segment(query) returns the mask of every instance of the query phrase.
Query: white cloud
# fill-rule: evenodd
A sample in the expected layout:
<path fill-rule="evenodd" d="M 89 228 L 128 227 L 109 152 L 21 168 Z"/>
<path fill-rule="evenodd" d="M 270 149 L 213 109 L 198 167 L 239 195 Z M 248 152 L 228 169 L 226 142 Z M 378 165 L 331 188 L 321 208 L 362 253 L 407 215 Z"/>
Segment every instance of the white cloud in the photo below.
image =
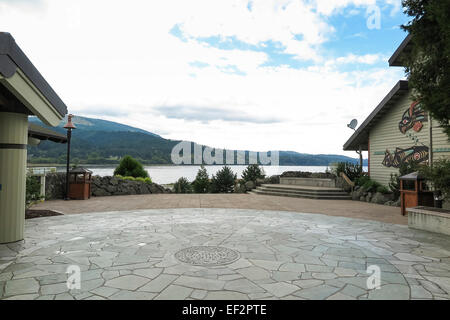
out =
<path fill-rule="evenodd" d="M 351 133 L 345 126 L 351 118 L 357 117 L 361 122 L 402 75 L 402 70 L 379 69 L 376 65 L 384 56 L 378 53 L 338 57 L 326 62 L 320 54 L 320 47 L 334 31 L 333 27 L 327 23 L 326 16 L 351 4 L 359 6 L 371 4 L 371 1 L 346 0 L 334 1 L 253 1 L 251 12 L 247 7 L 248 1 L 177 0 L 157 1 L 130 0 L 126 2 L 114 0 L 78 1 L 46 0 L 38 7 L 24 9 L 25 2 L 19 6 L 0 0 L 0 30 L 11 32 L 18 43 L 74 114 L 94 116 L 133 125 L 162 135 L 167 138 L 188 140 L 219 147 L 260 150 L 277 149 L 316 153 L 342 153 L 342 146 Z M 286 66 L 260 66 L 269 60 L 267 53 L 247 50 L 222 50 L 197 41 L 198 37 L 233 37 L 250 45 L 266 41 L 279 41 L 285 48 L 285 53 L 295 54 L 298 59 L 312 59 L 317 64 L 299 69 L 293 69 Z M 358 63 L 370 67 L 359 72 L 339 71 L 339 65 Z M 187 37 L 184 42 L 168 32 L 177 24 Z M 176 106 L 181 106 L 180 114 L 190 107 L 195 111 L 183 119 L 176 115 Z M 208 64 L 201 69 L 190 63 L 196 61 Z M 223 72 L 224 69 L 241 71 L 244 75 Z M 225 113 L 221 121 L 213 110 Z M 202 107 L 205 112 L 204 119 L 200 118 Z M 166 106 L 171 114 L 161 111 Z M 294 34 L 302 35 L 298 41 Z"/>

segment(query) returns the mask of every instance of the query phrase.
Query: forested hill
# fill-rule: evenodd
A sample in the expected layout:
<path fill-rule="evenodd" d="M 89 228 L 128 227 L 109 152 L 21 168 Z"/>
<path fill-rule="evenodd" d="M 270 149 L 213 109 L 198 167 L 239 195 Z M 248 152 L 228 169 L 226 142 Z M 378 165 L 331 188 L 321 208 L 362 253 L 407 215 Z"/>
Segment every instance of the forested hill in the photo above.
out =
<path fill-rule="evenodd" d="M 173 147 L 181 141 L 165 139 L 158 135 L 151 132 L 118 123 L 104 120 L 77 116 L 72 120 L 78 128 L 73 132 L 71 146 L 71 162 L 75 164 L 116 164 L 125 155 L 130 155 L 138 159 L 145 164 L 171 164 L 171 152 Z M 280 151 L 280 165 L 326 166 L 334 162 L 347 161 L 356 163 L 359 159 L 338 155 L 329 155 L 323 154 L 317 155 L 301 153 L 290 151 Z M 66 160 L 66 144 L 59 144 L 43 140 L 37 147 L 28 147 L 28 163 L 64 164 Z M 49 129 L 65 134 L 67 132 L 63 127 L 65 120 L 58 127 Z M 47 127 L 35 117 L 29 117 L 31 122 Z"/>

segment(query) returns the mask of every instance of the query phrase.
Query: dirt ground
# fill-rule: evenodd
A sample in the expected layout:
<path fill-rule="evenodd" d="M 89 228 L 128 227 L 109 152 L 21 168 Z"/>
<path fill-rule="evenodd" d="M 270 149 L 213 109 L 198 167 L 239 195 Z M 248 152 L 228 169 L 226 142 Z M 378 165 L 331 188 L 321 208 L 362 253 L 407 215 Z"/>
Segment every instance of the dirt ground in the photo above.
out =
<path fill-rule="evenodd" d="M 93 197 L 88 200 L 72 200 L 68 201 L 60 200 L 46 201 L 33 206 L 33 210 L 50 210 L 66 214 L 74 214 L 111 211 L 121 211 L 147 209 L 180 208 L 233 208 L 248 209 L 294 211 L 304 213 L 319 213 L 332 216 L 339 216 L 364 219 L 397 224 L 407 225 L 407 216 L 401 216 L 400 208 L 349 200 L 320 200 L 248 194 L 150 194 L 146 195 L 112 196 L 106 197 Z"/>

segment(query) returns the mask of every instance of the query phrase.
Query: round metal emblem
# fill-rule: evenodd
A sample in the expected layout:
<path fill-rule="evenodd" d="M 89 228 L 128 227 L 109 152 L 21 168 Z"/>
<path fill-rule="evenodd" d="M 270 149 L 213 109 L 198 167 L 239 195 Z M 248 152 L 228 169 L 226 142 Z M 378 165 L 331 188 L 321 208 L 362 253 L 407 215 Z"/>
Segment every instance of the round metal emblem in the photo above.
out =
<path fill-rule="evenodd" d="M 193 247 L 185 248 L 175 253 L 175 256 L 179 261 L 193 265 L 200 266 L 215 266 L 229 264 L 241 258 L 238 252 L 224 247 L 214 246 L 195 246 Z"/>

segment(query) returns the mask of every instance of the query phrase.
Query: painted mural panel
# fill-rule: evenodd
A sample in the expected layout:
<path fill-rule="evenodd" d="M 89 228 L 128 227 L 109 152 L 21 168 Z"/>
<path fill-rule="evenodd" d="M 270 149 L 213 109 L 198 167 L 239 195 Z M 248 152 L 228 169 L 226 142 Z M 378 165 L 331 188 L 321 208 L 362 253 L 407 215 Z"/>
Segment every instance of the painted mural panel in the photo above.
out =
<path fill-rule="evenodd" d="M 418 101 L 411 103 L 408 109 L 403 112 L 401 119 L 398 123 L 398 127 L 401 133 L 405 135 L 413 141 L 415 145 L 408 147 L 397 147 L 392 152 L 386 149 L 382 165 L 386 167 L 399 168 L 401 164 L 412 160 L 420 162 L 428 161 L 429 148 L 418 141 L 420 140 L 414 133 L 408 132 L 411 129 L 416 132 L 420 132 L 423 127 L 423 122 L 427 122 L 427 117 L 425 112 Z"/>
<path fill-rule="evenodd" d="M 401 133 L 405 134 L 408 130 L 412 129 L 417 132 L 421 130 L 423 126 L 423 122 L 427 122 L 427 116 L 420 103 L 417 101 L 412 103 L 408 109 L 403 113 L 402 118 L 398 125 Z"/>
<path fill-rule="evenodd" d="M 384 160 L 383 158 L 382 164 L 387 167 L 399 168 L 402 163 L 407 162 L 412 160 L 420 162 L 426 161 L 428 160 L 429 148 L 426 146 L 413 146 L 408 148 L 396 148 L 394 152 L 390 152 L 389 150 L 386 150 Z"/>

